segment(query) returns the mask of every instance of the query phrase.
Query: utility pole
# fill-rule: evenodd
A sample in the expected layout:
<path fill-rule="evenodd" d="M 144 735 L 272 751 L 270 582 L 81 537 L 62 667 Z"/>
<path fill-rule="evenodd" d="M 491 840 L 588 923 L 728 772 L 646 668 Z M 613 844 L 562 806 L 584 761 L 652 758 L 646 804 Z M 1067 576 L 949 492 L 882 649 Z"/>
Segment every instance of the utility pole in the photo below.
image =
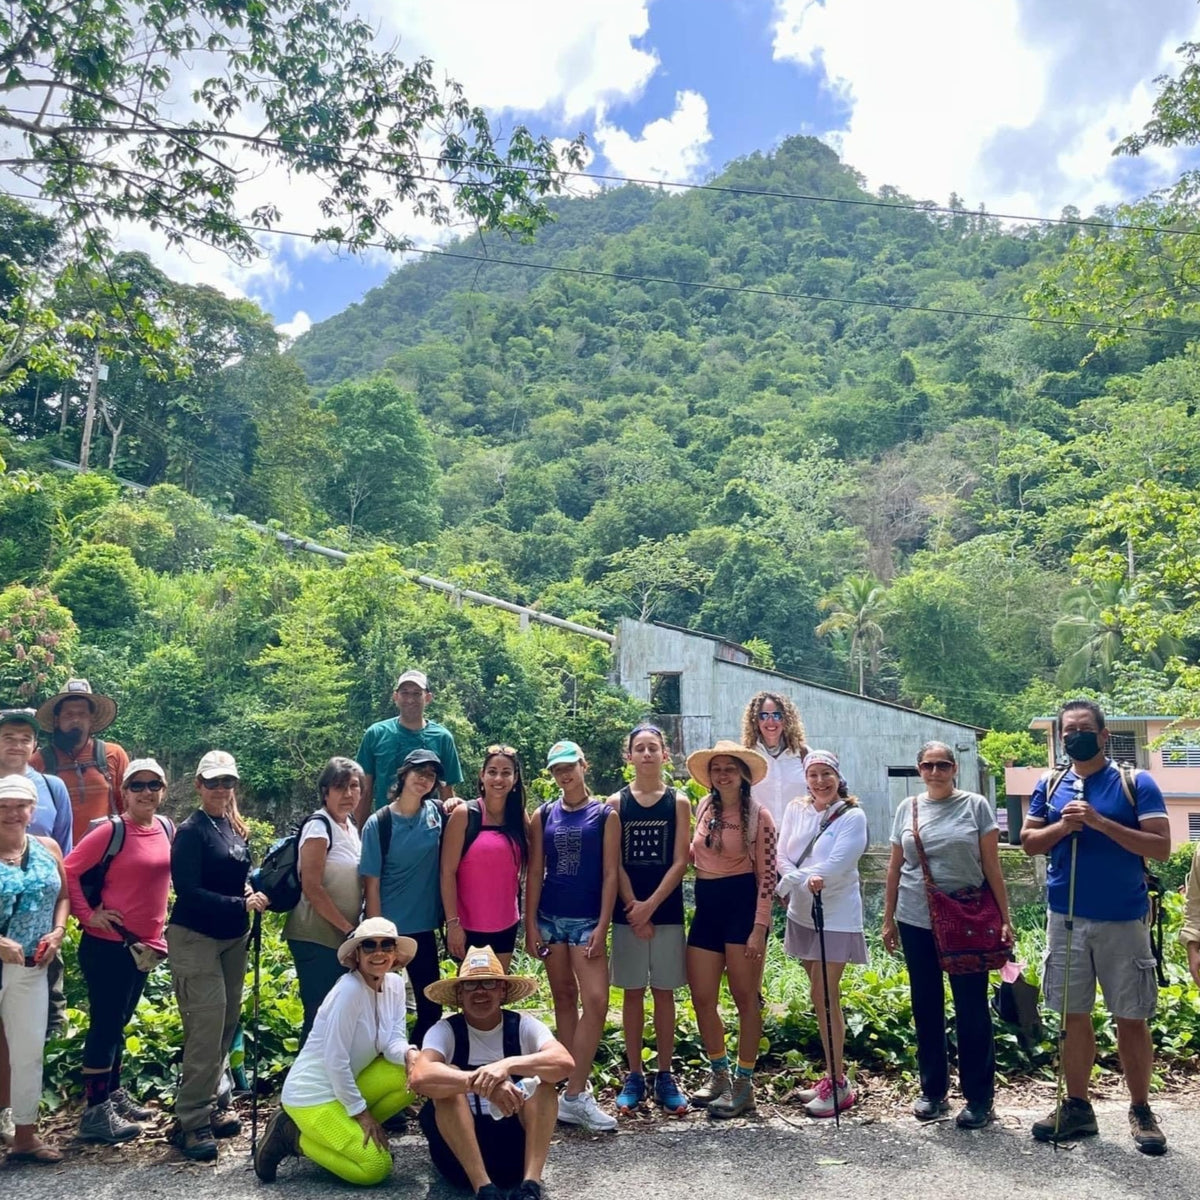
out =
<path fill-rule="evenodd" d="M 93 363 L 80 450 L 79 466 L 81 472 L 87 472 L 89 468 L 90 443 L 94 424 L 100 373 L 100 354 L 98 344 L 94 349 Z"/>

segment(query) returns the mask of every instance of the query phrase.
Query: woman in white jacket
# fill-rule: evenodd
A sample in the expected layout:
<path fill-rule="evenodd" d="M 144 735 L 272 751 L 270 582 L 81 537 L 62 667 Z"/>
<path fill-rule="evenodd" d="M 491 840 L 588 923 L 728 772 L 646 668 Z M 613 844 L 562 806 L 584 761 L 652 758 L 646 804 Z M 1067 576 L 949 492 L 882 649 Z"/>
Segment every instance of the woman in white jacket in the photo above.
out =
<path fill-rule="evenodd" d="M 779 877 L 777 892 L 788 899 L 785 953 L 801 961 L 809 977 L 828 1073 L 815 1087 L 799 1094 L 811 1117 L 832 1117 L 835 1112 L 834 1078 L 836 1082 L 836 1111 L 845 1111 L 856 1100 L 843 1072 L 844 1021 L 840 1003 L 840 979 L 847 963 L 865 964 L 868 960 L 857 862 L 867 848 L 869 836 L 866 818 L 840 772 L 838 757 L 829 751 L 812 750 L 803 761 L 807 795 L 791 800 L 785 812 L 777 848 Z M 813 920 L 814 896 L 821 894 L 824 913 L 826 963 L 834 1045 L 829 1045 L 819 940 Z"/>

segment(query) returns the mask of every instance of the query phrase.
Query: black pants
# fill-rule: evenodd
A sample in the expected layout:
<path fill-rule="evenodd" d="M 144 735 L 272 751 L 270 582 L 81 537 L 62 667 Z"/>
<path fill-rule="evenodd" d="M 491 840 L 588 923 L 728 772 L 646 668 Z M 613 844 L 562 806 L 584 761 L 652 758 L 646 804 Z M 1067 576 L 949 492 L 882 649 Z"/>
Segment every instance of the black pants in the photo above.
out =
<path fill-rule="evenodd" d="M 317 1013 L 326 996 L 346 970 L 338 960 L 336 950 L 314 942 L 295 940 L 288 940 L 287 944 L 294 960 L 300 996 L 304 1012 L 304 1017 L 300 1041 L 301 1048 L 307 1040 Z"/>
<path fill-rule="evenodd" d="M 124 1040 L 124 1030 L 133 1015 L 146 983 L 147 973 L 139 971 L 125 943 L 105 940 L 84 932 L 79 941 L 78 960 L 88 990 L 89 1024 L 83 1051 L 83 1067 L 91 1072 L 111 1068 L 113 1081 L 118 1081 Z"/>
<path fill-rule="evenodd" d="M 491 1181 L 502 1190 L 512 1189 L 522 1182 L 524 1172 L 525 1134 L 519 1118 L 515 1115 L 498 1120 L 485 1113 L 481 1115 L 473 1110 L 476 1137 L 485 1168 Z M 428 1099 L 420 1110 L 418 1123 L 427 1140 L 432 1163 L 445 1180 L 457 1188 L 469 1190 L 471 1186 L 465 1171 L 437 1127 L 434 1101 Z"/>
<path fill-rule="evenodd" d="M 898 921 L 898 928 L 909 975 L 913 1016 L 917 1037 L 917 1054 L 922 1094 L 936 1100 L 944 1099 L 950 1089 L 943 975 L 932 931 Z M 995 1061 L 992 1020 L 988 999 L 988 972 L 949 975 L 954 1007 L 959 1077 L 963 1095 L 968 1104 L 990 1106 L 994 1093 Z"/>
<path fill-rule="evenodd" d="M 442 1007 L 427 999 L 424 994 L 425 987 L 439 979 L 440 969 L 436 933 L 430 930 L 416 933 L 401 933 L 416 940 L 417 952 L 406 968 L 416 999 L 416 1020 L 410 1040 L 414 1046 L 420 1047 L 426 1032 L 442 1017 Z"/>

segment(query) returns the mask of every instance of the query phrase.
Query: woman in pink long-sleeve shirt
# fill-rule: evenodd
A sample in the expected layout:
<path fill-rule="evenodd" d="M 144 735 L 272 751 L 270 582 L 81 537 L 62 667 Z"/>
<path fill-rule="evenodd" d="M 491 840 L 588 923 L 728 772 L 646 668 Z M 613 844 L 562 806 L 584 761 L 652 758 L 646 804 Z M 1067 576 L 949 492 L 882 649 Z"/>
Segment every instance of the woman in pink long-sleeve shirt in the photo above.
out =
<path fill-rule="evenodd" d="M 72 912 L 82 927 L 78 956 L 88 990 L 90 1020 L 83 1053 L 83 1070 L 87 1107 L 80 1120 L 79 1138 L 115 1144 L 136 1136 L 143 1130 L 136 1122 L 152 1116 L 120 1084 L 123 1032 L 141 996 L 147 976 L 130 951 L 130 944 L 140 944 L 143 964 L 168 950 L 163 934 L 170 881 L 171 823 L 156 814 L 166 789 L 165 773 L 154 759 L 136 759 L 128 765 L 121 784 L 126 811 L 91 831 L 77 844 L 65 863 Z M 120 847 L 108 864 L 98 897 L 83 876 L 101 863 L 114 837 L 123 834 Z"/>

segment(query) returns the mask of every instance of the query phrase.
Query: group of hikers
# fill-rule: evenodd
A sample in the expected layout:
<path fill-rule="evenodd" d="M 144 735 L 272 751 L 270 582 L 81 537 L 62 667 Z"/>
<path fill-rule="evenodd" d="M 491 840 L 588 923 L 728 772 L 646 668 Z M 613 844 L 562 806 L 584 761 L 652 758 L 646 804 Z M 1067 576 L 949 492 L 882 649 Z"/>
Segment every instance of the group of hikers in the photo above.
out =
<path fill-rule="evenodd" d="M 775 904 L 787 906 L 783 950 L 804 966 L 821 1035 L 825 1072 L 799 1098 L 812 1118 L 835 1117 L 858 1099 L 845 1066 L 840 984 L 846 965 L 868 962 L 858 864 L 870 841 L 867 821 L 832 751 L 807 747 L 802 720 L 786 694 L 758 693 L 746 707 L 741 736 L 689 754 L 686 771 L 704 792 L 697 805 L 667 781 L 670 746 L 655 724 L 639 724 L 625 740 L 630 782 L 604 800 L 589 792 L 585 751 L 573 740 L 555 741 L 544 762 L 559 794 L 529 813 L 523 764 L 513 746 L 487 746 L 472 797 L 459 796 L 464 774 L 451 732 L 425 715 L 433 694 L 425 674 L 413 668 L 399 676 L 392 698 L 398 714 L 367 729 L 355 758 L 331 758 L 316 782 L 319 804 L 294 835 L 299 895 L 284 924 L 304 1012 L 300 1049 L 254 1157 L 259 1178 L 270 1183 L 285 1157 L 300 1154 L 356 1185 L 380 1182 L 392 1168 L 386 1125 L 417 1098 L 432 1161 L 444 1177 L 488 1200 L 501 1191 L 536 1200 L 556 1120 L 604 1133 L 649 1099 L 671 1115 L 702 1107 L 717 1120 L 751 1112 L 762 1027 L 762 973 Z M 88 994 L 80 1138 L 114 1144 L 137 1137 L 151 1112 L 122 1080 L 124 1033 L 152 968 L 167 958 L 184 1031 L 172 1140 L 189 1159 L 209 1162 L 242 1124 L 220 1085 L 241 1012 L 252 918 L 273 904 L 252 870 L 235 757 L 217 748 L 202 755 L 193 775 L 198 808 L 176 828 L 159 810 L 169 782 L 160 764 L 98 738 L 117 716 L 115 702 L 76 678 L 39 707 L 0 710 L 0 1122 L 10 1162 L 57 1163 L 62 1153 L 37 1135 L 44 1039 L 62 1019 L 60 950 L 69 914 L 80 924 L 78 961 Z M 1020 837 L 1027 853 L 1049 856 L 1047 953 L 1042 976 L 1047 1006 L 1065 1013 L 1062 1064 L 1066 1094 L 1031 1132 L 1045 1142 L 1097 1133 L 1087 1087 L 1096 1050 L 1091 1016 L 1098 981 L 1116 1027 L 1134 1142 L 1146 1154 L 1167 1146 L 1149 1104 L 1152 1049 L 1148 1024 L 1157 996 L 1143 859 L 1167 857 L 1171 844 L 1163 797 L 1149 774 L 1116 767 L 1107 756 L 1104 714 L 1091 700 L 1065 704 L 1057 720 L 1069 763 L 1037 785 Z M 962 1104 L 955 1124 L 977 1130 L 992 1121 L 995 1063 L 987 956 L 956 956 L 942 915 L 947 905 L 985 901 L 996 952 L 1013 944 L 996 819 L 988 799 L 958 786 L 954 748 L 931 740 L 915 756 L 924 790 L 899 804 L 891 831 L 881 939 L 908 966 L 920 1083 L 913 1116 L 936 1121 L 950 1110 L 944 979 L 950 977 Z M 609 1112 L 588 1085 L 613 986 L 621 990 L 627 1071 Z M 708 1063 L 707 1078 L 688 1094 L 674 1072 L 677 990 L 688 988 Z M 536 992 L 538 979 L 510 971 L 520 938 L 527 955 L 544 966 L 556 1028 L 512 1006 Z M 1193 869 L 1182 939 L 1200 983 L 1200 875 Z M 739 1024 L 732 1057 L 718 1000 L 725 980 Z M 650 989 L 657 1070 L 648 1082 L 642 1044 Z M 694 913 L 687 924 L 683 882 L 694 871 Z M 416 1000 L 410 1030 L 402 968 Z M 458 974 L 441 978 L 442 949 Z"/>

